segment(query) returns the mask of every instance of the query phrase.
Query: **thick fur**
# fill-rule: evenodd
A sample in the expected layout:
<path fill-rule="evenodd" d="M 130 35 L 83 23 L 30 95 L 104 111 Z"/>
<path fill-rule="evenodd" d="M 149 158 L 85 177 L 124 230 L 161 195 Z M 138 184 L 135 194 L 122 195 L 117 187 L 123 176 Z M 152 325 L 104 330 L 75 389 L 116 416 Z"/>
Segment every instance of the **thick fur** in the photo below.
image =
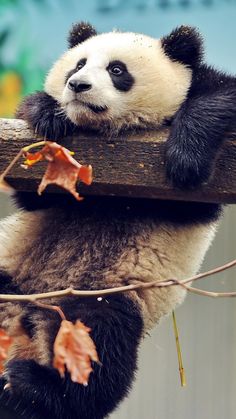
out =
<path fill-rule="evenodd" d="M 218 72 L 212 68 L 202 64 L 193 74 L 193 78 L 191 87 L 189 91 L 187 100 L 183 103 L 173 120 L 171 132 L 166 144 L 166 162 L 167 174 L 174 184 L 179 187 L 192 188 L 197 186 L 208 179 L 211 173 L 215 158 L 223 141 L 226 131 L 235 131 L 236 125 L 236 79 L 223 73 Z"/>
<path fill-rule="evenodd" d="M 44 138 L 51 139 L 59 139 L 67 135 L 71 135 L 75 130 L 75 126 L 63 113 L 63 115 L 58 103 L 55 99 L 44 92 L 38 92 L 28 96 L 23 100 L 19 108 L 16 113 L 17 118 L 25 119 L 25 115 L 27 114 L 27 121 L 29 125 L 34 127 L 35 135 L 41 135 L 43 134 Z"/>
<path fill-rule="evenodd" d="M 186 26 L 182 26 L 175 29 L 167 36 L 162 38 L 161 43 L 163 48 L 165 52 L 169 57 L 171 59 L 182 63 L 193 68 L 201 64 L 202 57 L 203 55 L 202 40 L 199 33 L 191 27 Z"/>
<path fill-rule="evenodd" d="M 74 24 L 69 32 L 68 41 L 69 48 L 71 48 L 83 42 L 89 38 L 98 34 L 95 28 L 90 24 L 86 22 L 79 22 L 81 23 Z"/>
<path fill-rule="evenodd" d="M 81 289 L 95 289 L 168 278 L 182 278 L 193 274 L 198 270 L 206 250 L 214 235 L 215 223 L 212 219 L 213 210 L 217 219 L 217 206 L 204 210 L 199 203 L 199 214 L 202 212 L 202 221 L 198 222 L 198 210 L 195 214 L 196 220 L 185 218 L 179 208 L 179 215 L 169 206 L 169 215 L 172 211 L 175 223 L 169 221 L 168 212 L 163 209 L 158 211 L 158 202 L 154 206 L 148 200 L 140 204 L 136 201 L 89 198 L 80 203 L 70 203 L 62 196 L 54 199 L 54 208 L 31 211 L 19 211 L 0 224 L 0 242 L 1 292 L 20 293 L 44 292 L 69 286 Z M 102 366 L 96 365 L 86 390 L 80 385 L 71 383 L 69 377 L 64 381 L 60 380 L 58 373 L 51 369 L 52 344 L 59 326 L 59 317 L 51 312 L 23 304 L 1 303 L 0 322 L 16 339 L 2 384 L 9 380 L 12 389 L 2 394 L 4 401 L 27 417 L 39 418 L 44 417 L 61 419 L 88 418 L 104 418 L 128 392 L 136 369 L 137 346 L 142 335 L 183 300 L 185 293 L 183 289 L 175 288 L 134 292 L 124 296 L 109 297 L 99 302 L 95 299 L 77 300 L 59 300 L 68 319 L 74 320 L 78 318 L 91 328 Z"/>
<path fill-rule="evenodd" d="M 114 32 L 100 35 L 88 24 L 81 23 L 73 27 L 69 37 L 70 48 L 55 64 L 47 76 L 44 92 L 38 92 L 23 100 L 17 115 L 26 120 L 38 135 L 57 140 L 68 134 L 90 129 L 111 136 L 122 132 L 157 128 L 169 121 L 170 135 L 166 143 L 166 168 L 168 178 L 179 188 L 192 188 L 207 180 L 212 171 L 214 161 L 226 131 L 234 129 L 236 117 L 236 91 L 235 78 L 216 71 L 202 63 L 202 40 L 195 28 L 181 27 L 159 41 L 141 34 Z M 80 289 L 98 289 L 171 278 L 183 279 L 196 273 L 214 236 L 221 209 L 217 204 L 190 203 L 93 197 L 78 203 L 66 196 L 45 194 L 41 198 L 32 193 L 17 194 L 19 211 L 0 223 L 0 293 L 33 293 L 72 287 Z M 10 381 L 11 390 L 1 392 L 4 402 L 19 410 L 24 417 L 66 419 L 101 419 L 107 416 L 129 391 L 136 367 L 137 350 L 141 337 L 163 317 L 167 315 L 184 300 L 185 292 L 180 286 L 134 291 L 124 295 L 111 296 L 101 301 L 89 298 L 83 300 L 61 299 L 60 303 L 68 319 L 74 321 L 78 318 L 91 328 L 102 365 L 95 365 L 87 388 L 71 382 L 69 376 L 63 381 L 52 367 L 52 345 L 59 326 L 59 316 L 27 304 L 1 303 L 0 322 L 15 338 L 1 386 Z"/>

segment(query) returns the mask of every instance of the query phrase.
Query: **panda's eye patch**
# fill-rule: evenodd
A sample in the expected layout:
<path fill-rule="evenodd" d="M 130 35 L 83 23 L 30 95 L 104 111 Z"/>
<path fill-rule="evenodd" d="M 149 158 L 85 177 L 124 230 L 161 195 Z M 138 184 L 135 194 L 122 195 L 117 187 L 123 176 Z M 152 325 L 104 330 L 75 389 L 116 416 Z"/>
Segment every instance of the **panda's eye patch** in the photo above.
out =
<path fill-rule="evenodd" d="M 77 71 L 83 68 L 85 65 L 87 61 L 86 58 L 82 58 L 84 59 L 79 60 L 77 64 L 76 69 Z"/>
<path fill-rule="evenodd" d="M 131 89 L 134 84 L 135 81 L 133 76 L 132 75 L 128 70 L 126 66 L 123 62 L 117 60 L 113 60 L 115 61 L 110 62 L 106 69 L 108 72 L 110 77 L 113 84 L 116 89 L 122 92 L 127 92 Z"/>
<path fill-rule="evenodd" d="M 124 74 L 127 70 L 125 64 L 119 61 L 114 61 L 110 63 L 109 64 L 107 68 L 108 72 L 112 75 L 116 76 L 120 76 Z"/>
<path fill-rule="evenodd" d="M 68 81 L 71 76 L 84 67 L 87 61 L 87 59 L 85 58 L 81 59 L 80 59 L 77 64 L 76 67 L 75 67 L 66 74 L 65 80 L 65 84 L 67 84 Z"/>

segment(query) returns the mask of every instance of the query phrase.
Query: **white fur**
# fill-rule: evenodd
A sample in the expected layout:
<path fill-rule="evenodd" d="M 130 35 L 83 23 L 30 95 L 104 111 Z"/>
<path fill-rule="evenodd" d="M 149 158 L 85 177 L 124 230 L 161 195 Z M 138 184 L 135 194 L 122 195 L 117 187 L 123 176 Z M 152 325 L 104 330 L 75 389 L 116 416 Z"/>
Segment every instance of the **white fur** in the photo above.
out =
<path fill-rule="evenodd" d="M 29 252 L 33 241 L 40 235 L 41 229 L 41 223 L 43 215 L 42 211 L 37 211 L 29 213 L 20 210 L 0 222 L 0 270 L 6 271 L 11 275 L 15 275 L 18 267 L 23 260 L 26 253 Z"/>
<path fill-rule="evenodd" d="M 75 123 L 79 125 L 92 125 L 99 126 L 103 120 L 110 121 L 118 128 L 129 125 L 141 125 L 143 121 L 159 126 L 165 117 L 171 117 L 177 110 L 186 97 L 191 81 L 192 71 L 180 63 L 171 61 L 164 53 L 160 41 L 141 34 L 112 32 L 90 38 L 81 44 L 69 50 L 54 64 L 47 77 L 45 84 L 45 91 L 56 99 L 63 108 L 68 117 Z M 109 63 L 114 60 L 119 60 L 124 62 L 135 80 L 134 84 L 129 92 L 121 92 L 114 87 L 106 69 Z M 72 76 L 84 83 L 89 83 L 93 86 L 91 90 L 76 95 L 65 84 L 65 78 L 68 72 L 76 67 L 77 62 L 84 57 L 88 60 L 84 67 Z M 109 111 L 99 114 L 95 114 L 84 105 L 87 102 L 101 106 L 107 106 Z"/>
<path fill-rule="evenodd" d="M 197 224 L 190 226 L 181 226 L 156 221 L 145 225 L 142 231 L 135 237 L 131 236 L 127 245 L 116 262 L 108 268 L 103 277 L 102 284 L 98 280 L 96 284 L 97 289 L 119 286 L 129 283 L 144 283 L 149 281 L 175 278 L 183 279 L 193 275 L 198 271 L 208 248 L 214 236 L 217 224 L 213 222 L 207 225 Z M 5 270 L 14 277 L 18 277 L 22 287 L 29 271 L 31 272 L 32 280 L 39 281 L 40 287 L 47 291 L 58 288 L 58 274 L 65 271 L 65 267 L 71 259 L 71 251 L 78 246 L 78 231 L 83 229 L 83 225 L 65 225 L 65 229 L 70 229 L 70 243 L 66 242 L 62 237 L 52 246 L 53 257 L 49 258 L 44 254 L 40 254 L 35 262 L 35 257 L 31 250 L 37 248 L 37 243 L 41 243 L 42 230 L 50 233 L 50 229 L 54 229 L 57 216 L 60 224 L 60 214 L 57 209 L 48 211 L 37 211 L 30 213 L 23 211 L 18 212 L 0 223 L 0 268 Z M 130 296 L 142 308 L 145 327 L 145 331 L 149 329 L 164 316 L 168 314 L 179 304 L 184 300 L 185 290 L 179 286 L 172 286 L 168 288 L 157 288 L 132 292 Z M 64 287 L 70 286 L 79 288 L 79 276 L 85 273 L 88 268 L 87 248 L 83 248 L 83 256 L 78 256 L 64 275 Z M 94 252 L 102 250 L 100 240 L 93 242 Z"/>

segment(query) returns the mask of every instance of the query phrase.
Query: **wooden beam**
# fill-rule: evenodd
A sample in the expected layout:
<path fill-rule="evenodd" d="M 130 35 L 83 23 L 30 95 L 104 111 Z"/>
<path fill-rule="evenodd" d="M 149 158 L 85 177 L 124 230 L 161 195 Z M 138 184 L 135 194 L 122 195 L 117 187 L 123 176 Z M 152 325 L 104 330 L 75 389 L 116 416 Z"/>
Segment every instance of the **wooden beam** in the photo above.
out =
<path fill-rule="evenodd" d="M 168 129 L 138 134 L 131 136 L 122 135 L 118 138 L 107 139 L 93 135 L 82 134 L 76 137 L 69 137 L 64 139 L 62 144 L 71 150 L 75 151 L 75 157 L 80 163 L 93 165 L 94 179 L 92 186 L 86 187 L 80 183 L 79 191 L 83 194 L 136 197 L 209 202 L 236 203 L 236 141 L 233 141 L 233 136 L 228 137 L 221 149 L 216 162 L 211 179 L 200 188 L 193 191 L 181 191 L 174 188 L 166 178 L 163 155 L 165 141 L 168 135 Z M 24 121 L 13 119 L 0 119 L 0 174 L 22 147 L 38 140 Z M 45 165 L 39 163 L 30 170 L 23 170 L 18 163 L 9 174 L 7 181 L 17 190 L 31 191 L 36 190 L 44 171 Z M 59 190 L 54 188 L 49 191 Z"/>

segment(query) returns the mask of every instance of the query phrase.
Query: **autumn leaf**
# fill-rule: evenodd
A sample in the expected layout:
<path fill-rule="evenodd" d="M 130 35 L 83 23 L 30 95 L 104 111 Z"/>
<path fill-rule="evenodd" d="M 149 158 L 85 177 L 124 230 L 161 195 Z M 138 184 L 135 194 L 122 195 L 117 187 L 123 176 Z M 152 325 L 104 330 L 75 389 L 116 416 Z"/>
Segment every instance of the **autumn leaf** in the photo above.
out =
<path fill-rule="evenodd" d="M 34 153 L 26 152 L 25 154 L 26 160 L 24 162 L 25 165 L 29 167 L 42 160 L 43 160 L 44 156 L 43 157 L 42 151 L 39 151 Z"/>
<path fill-rule="evenodd" d="M 0 373 L 2 373 L 4 369 L 4 368 L 3 364 L 7 357 L 8 352 L 9 348 L 13 341 L 13 339 L 7 335 L 7 333 L 2 329 L 0 329 Z"/>
<path fill-rule="evenodd" d="M 92 169 L 91 165 L 87 166 L 82 165 L 73 158 L 70 151 L 67 149 L 54 142 L 47 141 L 42 149 L 35 153 L 25 152 L 25 158 L 24 165 L 27 167 L 31 167 L 36 163 L 43 160 L 48 161 L 48 166 L 40 184 L 38 188 L 38 192 L 40 195 L 49 184 L 55 184 L 62 187 L 70 192 L 78 201 L 83 199 L 76 190 L 76 184 L 79 179 L 85 184 L 90 185 L 92 181 Z"/>
<path fill-rule="evenodd" d="M 60 328 L 54 343 L 54 358 L 53 365 L 59 372 L 62 378 L 64 377 L 66 368 L 71 375 L 71 380 L 87 386 L 90 373 L 92 372 L 91 361 L 99 362 L 99 361 L 94 342 L 89 335 L 91 329 L 87 327 L 81 322 L 78 319 L 75 324 L 67 320 L 63 320 Z"/>

